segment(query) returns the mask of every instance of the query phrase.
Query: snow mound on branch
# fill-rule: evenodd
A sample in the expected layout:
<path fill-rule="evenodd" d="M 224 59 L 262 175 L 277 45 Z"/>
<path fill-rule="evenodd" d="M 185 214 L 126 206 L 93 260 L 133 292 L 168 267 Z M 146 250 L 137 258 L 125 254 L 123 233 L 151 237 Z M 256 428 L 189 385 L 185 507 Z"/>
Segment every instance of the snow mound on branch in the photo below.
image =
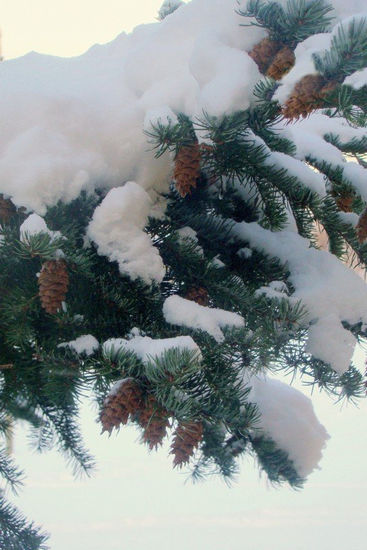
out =
<path fill-rule="evenodd" d="M 169 154 L 156 160 L 143 130 L 149 126 L 149 119 L 155 120 L 183 112 L 189 116 L 202 115 L 203 111 L 216 115 L 246 109 L 252 100 L 252 90 L 260 75 L 257 66 L 247 53 L 265 34 L 264 30 L 254 27 L 240 27 L 245 20 L 236 13 L 234 0 L 194 0 L 183 5 L 162 21 L 137 27 L 129 36 L 123 33 L 110 43 L 94 46 L 83 55 L 73 58 L 60 58 L 32 52 L 23 57 L 0 63 L 0 151 L 0 191 L 11 197 L 14 203 L 44 215 L 47 206 L 56 204 L 58 200 L 72 201 L 84 190 L 93 192 L 95 188 L 111 188 L 133 179 L 153 196 L 167 190 L 171 167 Z"/>
<path fill-rule="evenodd" d="M 36 214 L 30 214 L 20 226 L 20 238 L 23 242 L 27 236 L 32 236 L 40 233 L 44 233 L 48 234 L 52 238 L 56 238 L 54 237 L 60 236 L 60 232 L 56 232 L 50 231 L 44 219 L 40 216 Z"/>
<path fill-rule="evenodd" d="M 79 337 L 72 341 L 66 342 L 58 345 L 58 347 L 68 347 L 74 350 L 78 354 L 85 354 L 88 356 L 92 355 L 99 347 L 98 340 L 94 336 L 90 335 L 83 335 Z"/>
<path fill-rule="evenodd" d="M 312 114 L 306 119 L 297 121 L 287 127 L 284 122 L 279 124 L 278 129 L 282 128 L 285 137 L 289 137 L 293 141 L 297 148 L 296 157 L 301 160 L 314 159 L 320 163 L 324 162 L 329 163 L 332 167 L 341 169 L 343 177 L 348 180 L 363 200 L 367 201 L 367 188 L 366 184 L 367 172 L 365 168 L 353 161 L 347 162 L 342 152 L 336 147 L 324 139 L 325 136 L 332 135 L 338 137 L 341 143 L 346 143 L 354 139 L 359 140 L 366 136 L 365 128 L 354 128 L 341 119 L 327 117 L 321 113 L 317 112 Z M 291 162 L 295 159 L 288 158 Z"/>
<path fill-rule="evenodd" d="M 314 412 L 311 400 L 299 391 L 275 379 L 266 377 L 260 378 L 252 377 L 248 383 L 252 388 L 248 398 L 250 402 L 256 403 L 261 414 L 258 428 L 275 441 L 278 447 L 286 452 L 292 461 L 297 472 L 302 477 L 306 477 L 316 468 L 322 457 L 322 451 L 329 436 L 324 426 L 320 424 Z"/>
<path fill-rule="evenodd" d="M 248 223 L 243 222 L 236 224 L 233 228 L 233 234 L 247 242 L 253 247 L 263 251 L 270 256 L 279 258 L 281 262 L 287 266 L 290 272 L 289 279 L 295 289 L 291 298 L 301 300 L 308 310 L 308 321 L 312 324 L 308 337 L 308 351 L 315 357 L 329 363 L 335 371 L 341 374 L 348 369 L 354 350 L 356 341 L 353 335 L 343 327 L 342 321 L 346 321 L 352 325 L 361 321 L 367 323 L 367 286 L 361 278 L 330 253 L 312 248 L 308 240 L 293 232 L 286 231 L 272 232 L 264 229 L 254 222 Z"/>
<path fill-rule="evenodd" d="M 310 168 L 303 162 L 290 156 L 280 152 L 269 152 L 269 156 L 265 163 L 280 169 L 285 169 L 291 177 L 297 178 L 300 184 L 315 192 L 322 197 L 326 195 L 325 182 L 324 176 L 321 174 L 316 172 Z"/>
<path fill-rule="evenodd" d="M 148 194 L 138 185 L 134 182 L 128 182 L 122 187 L 111 189 L 102 202 L 96 209 L 87 230 L 87 236 L 96 244 L 99 255 L 107 256 L 110 260 L 118 262 L 120 272 L 127 275 L 133 280 L 139 278 L 149 285 L 153 282 L 160 283 L 165 275 L 165 269 L 158 251 L 153 245 L 151 239 L 144 231 L 151 206 L 151 200 Z"/>
<path fill-rule="evenodd" d="M 163 339 L 153 339 L 147 336 L 134 336 L 132 339 L 128 340 L 121 338 L 112 338 L 103 343 L 103 353 L 118 353 L 119 350 L 126 350 L 134 353 L 145 363 L 150 361 L 152 357 L 158 357 L 166 351 L 174 348 L 184 350 L 195 351 L 199 360 L 201 356 L 200 348 L 198 346 L 190 336 L 181 336 Z"/>
<path fill-rule="evenodd" d="M 354 73 L 353 73 L 345 79 L 344 84 L 349 85 L 358 90 L 359 89 L 367 85 L 367 68 L 365 68 L 361 70 Z"/>
<path fill-rule="evenodd" d="M 199 305 L 195 302 L 185 299 L 177 295 L 173 295 L 165 300 L 163 307 L 163 313 L 165 318 L 168 323 L 180 326 L 184 326 L 196 330 L 201 330 L 206 332 L 212 336 L 218 342 L 224 341 L 224 335 L 221 329 L 227 327 L 244 327 L 244 319 L 239 314 L 215 308 L 211 308 Z"/>

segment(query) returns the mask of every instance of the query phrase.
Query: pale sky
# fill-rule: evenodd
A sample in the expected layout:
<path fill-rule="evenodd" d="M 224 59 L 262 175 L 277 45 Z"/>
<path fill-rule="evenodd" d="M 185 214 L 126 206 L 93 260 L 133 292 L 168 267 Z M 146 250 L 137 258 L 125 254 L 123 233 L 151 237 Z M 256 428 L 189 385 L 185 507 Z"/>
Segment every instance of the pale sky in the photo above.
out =
<path fill-rule="evenodd" d="M 3 56 L 7 59 L 23 55 L 30 51 L 35 51 L 60 56 L 72 56 L 79 55 L 96 43 L 104 43 L 110 41 L 123 31 L 129 32 L 138 24 L 155 21 L 161 4 L 163 0 L 107 0 L 101 1 L 87 0 L 0 0 L 0 26 L 2 30 Z"/>
<path fill-rule="evenodd" d="M 92 479 L 74 480 L 66 464 L 55 452 L 39 455 L 28 451 L 25 429 L 18 428 L 14 446 L 15 458 L 28 475 L 26 486 L 14 501 L 30 517 L 52 534 L 50 545 L 53 550 L 193 550 L 365 550 L 365 530 L 367 511 L 367 478 L 366 474 L 367 446 L 367 407 L 365 402 L 358 408 L 352 405 L 341 407 L 316 391 L 313 400 L 319 418 L 331 436 L 319 470 L 312 474 L 303 491 L 269 487 L 264 477 L 260 480 L 257 469 L 250 460 L 244 462 L 238 481 L 230 488 L 216 478 L 196 485 L 185 483 L 185 476 L 172 469 L 167 447 L 153 454 L 137 443 L 137 433 L 128 427 L 112 438 L 99 436 L 100 428 L 94 421 L 96 414 L 86 408 L 83 417 L 83 429 L 88 445 L 98 460 L 98 470 Z M 79 55 L 94 44 L 107 42 L 123 31 L 129 31 L 137 24 L 154 21 L 162 0 L 105 0 L 101 2 L 90 0 L 0 0 L 0 25 L 3 37 L 3 56 L 8 59 L 22 55 L 32 50 L 53 55 L 66 56 Z"/>

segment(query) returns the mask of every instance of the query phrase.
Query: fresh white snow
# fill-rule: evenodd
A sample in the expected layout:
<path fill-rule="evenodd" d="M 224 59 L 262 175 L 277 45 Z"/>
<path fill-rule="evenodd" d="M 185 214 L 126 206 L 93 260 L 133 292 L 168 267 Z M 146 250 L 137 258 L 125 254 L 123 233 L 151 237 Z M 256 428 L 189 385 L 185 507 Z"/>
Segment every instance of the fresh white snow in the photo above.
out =
<path fill-rule="evenodd" d="M 62 235 L 59 231 L 53 231 L 49 230 L 45 221 L 42 217 L 34 213 L 28 216 L 20 226 L 20 238 L 23 242 L 28 237 L 41 233 L 45 233 L 49 235 L 52 240 Z"/>
<path fill-rule="evenodd" d="M 264 376 L 258 377 L 254 376 L 246 383 L 252 387 L 248 401 L 256 403 L 261 414 L 258 426 L 258 430 L 271 437 L 280 449 L 286 451 L 293 462 L 297 472 L 301 477 L 306 477 L 316 468 L 322 457 L 322 451 L 329 436 L 325 428 L 321 425 L 316 416 L 310 399 L 299 391 L 278 380 Z"/>
<path fill-rule="evenodd" d="M 98 341 L 93 335 L 87 334 L 89 335 L 83 335 L 71 341 L 63 343 L 58 345 L 58 347 L 68 347 L 74 350 L 78 354 L 85 354 L 88 356 L 92 355 L 99 347 Z"/>
<path fill-rule="evenodd" d="M 196 330 L 201 330 L 206 332 L 212 336 L 216 341 L 220 342 L 224 340 L 224 335 L 221 329 L 228 327 L 244 327 L 244 318 L 237 313 L 226 311 L 221 309 L 202 306 L 190 300 L 185 299 L 177 295 L 173 295 L 165 300 L 163 307 L 163 313 L 167 322 L 175 325 L 184 326 Z"/>
<path fill-rule="evenodd" d="M 346 321 L 352 324 L 360 321 L 367 322 L 367 287 L 364 281 L 355 273 L 330 253 L 310 247 L 309 241 L 291 231 L 270 232 L 262 228 L 256 223 L 247 223 L 243 222 L 235 225 L 232 233 L 237 237 L 249 242 L 250 246 L 258 249 L 273 257 L 277 257 L 280 261 L 289 268 L 290 274 L 289 279 L 295 288 L 291 298 L 301 300 L 309 312 L 308 320 L 313 322 L 308 338 L 308 349 L 316 357 L 330 363 L 333 369 L 339 373 L 343 373 L 348 369 L 353 353 L 356 341 L 352 334 L 342 326 L 342 321 Z"/>
<path fill-rule="evenodd" d="M 231 0 L 194 0 L 180 8 L 160 22 L 139 26 L 129 35 L 123 33 L 105 46 L 96 45 L 79 57 L 62 59 L 32 52 L 23 57 L 0 63 L 0 151 L 0 192 L 10 195 L 15 204 L 43 214 L 47 205 L 53 205 L 60 199 L 69 201 L 77 197 L 83 189 L 93 192 L 96 187 L 115 187 L 133 179 L 155 199 L 157 192 L 167 191 L 171 168 L 170 155 L 156 161 L 143 129 L 152 121 L 182 112 L 190 116 L 202 115 L 203 110 L 216 115 L 249 107 L 253 88 L 260 77 L 256 64 L 246 53 L 265 35 L 265 31 L 254 27 L 244 29 L 238 25 L 244 20 L 235 12 L 236 4 Z"/>
<path fill-rule="evenodd" d="M 97 246 L 98 253 L 107 257 L 112 261 L 117 261 L 121 273 L 127 275 L 133 280 L 140 278 L 149 285 L 152 281 L 160 283 L 165 275 L 165 269 L 158 251 L 154 246 L 148 234 L 143 231 L 147 221 L 151 204 L 151 200 L 147 192 L 134 182 L 128 182 L 124 186 L 110 190 L 102 202 L 96 209 L 87 231 L 87 235 Z"/>
<path fill-rule="evenodd" d="M 190 336 L 181 336 L 163 339 L 153 339 L 147 336 L 134 336 L 129 340 L 122 338 L 111 338 L 104 342 L 103 347 L 103 352 L 117 354 L 119 350 L 126 350 L 134 353 L 144 362 L 149 362 L 151 358 L 158 357 L 168 350 L 174 348 L 184 350 L 195 351 L 198 359 L 202 356 L 199 347 Z"/>

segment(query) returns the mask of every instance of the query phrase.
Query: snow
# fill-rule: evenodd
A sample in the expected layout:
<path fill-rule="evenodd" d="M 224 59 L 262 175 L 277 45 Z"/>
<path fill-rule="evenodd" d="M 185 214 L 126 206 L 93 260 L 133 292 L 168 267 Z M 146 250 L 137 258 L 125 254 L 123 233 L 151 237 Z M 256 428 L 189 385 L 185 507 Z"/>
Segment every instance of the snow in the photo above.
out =
<path fill-rule="evenodd" d="M 325 428 L 321 425 L 316 416 L 310 399 L 299 391 L 278 380 L 267 377 L 253 377 L 245 384 L 252 387 L 248 398 L 250 402 L 256 403 L 261 414 L 258 427 L 259 431 L 264 433 L 274 440 L 278 447 L 286 452 L 292 461 L 297 472 L 302 477 L 306 477 L 316 468 L 322 457 L 322 451 L 329 437 Z"/>
<path fill-rule="evenodd" d="M 271 281 L 268 286 L 263 286 L 256 290 L 256 295 L 265 295 L 269 298 L 274 298 L 280 300 L 288 299 L 289 301 L 293 302 L 297 301 L 293 298 L 288 296 L 288 290 L 286 284 L 282 281 Z"/>
<path fill-rule="evenodd" d="M 53 241 L 56 238 L 61 236 L 61 233 L 58 231 L 53 231 L 49 230 L 45 221 L 42 217 L 34 213 L 29 215 L 21 225 L 20 228 L 20 237 L 21 241 L 25 241 L 27 237 L 35 235 L 40 233 L 44 233 L 48 234 Z"/>
<path fill-rule="evenodd" d="M 350 75 L 345 79 L 344 84 L 349 85 L 356 89 L 359 89 L 367 85 L 367 68 L 355 72 Z"/>
<path fill-rule="evenodd" d="M 288 129 L 292 132 L 301 134 L 306 133 L 322 137 L 328 134 L 333 134 L 339 137 L 341 142 L 347 142 L 353 139 L 362 139 L 365 135 L 365 129 L 353 127 L 344 120 L 346 119 L 334 117 L 332 118 L 319 111 L 316 111 L 306 118 L 295 121 L 291 126 L 284 127 L 284 123 L 280 126 L 284 129 Z"/>
<path fill-rule="evenodd" d="M 31 52 L 25 56 L 0 63 L 0 117 L 2 122 L 0 130 L 0 192 L 11 197 L 14 203 L 43 216 L 47 206 L 56 204 L 58 200 L 72 201 L 84 190 L 92 194 L 96 188 L 109 189 L 133 180 L 148 192 L 153 201 L 151 207 L 155 215 L 162 214 L 164 206 L 157 206 L 157 195 L 168 190 L 172 166 L 170 154 L 156 160 L 144 132 L 152 123 L 174 121 L 179 111 L 192 117 L 201 116 L 204 111 L 214 116 L 245 109 L 254 101 L 252 89 L 261 76 L 255 63 L 247 54 L 267 33 L 256 26 L 239 26 L 250 22 L 236 13 L 235 0 L 193 0 L 186 4 L 176 0 L 168 0 L 161 6 L 163 11 L 178 7 L 161 22 L 138 26 L 131 34 L 122 33 L 108 44 L 94 46 L 83 55 L 72 58 L 60 58 Z M 283 102 L 295 83 L 302 75 L 313 70 L 310 64 L 312 52 L 328 47 L 332 33 L 313 35 L 296 47 L 296 66 L 282 80 L 277 96 Z M 343 7 L 341 0 L 333 0 L 339 20 L 365 10 L 364 1 L 356 0 Z"/>
<path fill-rule="evenodd" d="M 25 221 L 20 225 L 20 231 L 21 239 L 23 239 L 26 234 L 30 235 L 34 235 L 40 233 L 44 233 L 51 234 L 44 219 L 36 214 L 32 214 L 27 217 Z"/>
<path fill-rule="evenodd" d="M 354 227 L 356 227 L 359 221 L 359 216 L 353 212 L 339 212 L 338 215 L 341 222 L 347 224 L 351 225 Z"/>
<path fill-rule="evenodd" d="M 178 233 L 180 240 L 185 241 L 186 239 L 190 239 L 196 243 L 198 243 L 197 232 L 190 227 L 186 226 L 181 228 L 178 231 Z"/>
<path fill-rule="evenodd" d="M 346 179 L 350 181 L 355 189 L 364 200 L 367 201 L 367 187 L 366 183 L 367 179 L 367 169 L 363 167 L 356 162 L 346 162 L 343 167 L 343 175 Z"/>
<path fill-rule="evenodd" d="M 366 9 L 366 5 L 365 0 L 349 0 L 346 3 L 345 0 L 332 0 L 330 3 L 333 7 L 338 18 L 338 19 L 342 19 L 352 14 L 358 14 L 364 12 Z"/>
<path fill-rule="evenodd" d="M 233 234 L 237 237 L 249 242 L 250 246 L 258 249 L 273 257 L 277 257 L 290 271 L 289 279 L 295 289 L 291 299 L 301 300 L 308 310 L 308 321 L 313 323 L 308 335 L 308 350 L 316 357 L 330 364 L 335 371 L 341 374 L 348 369 L 353 353 L 356 341 L 353 335 L 343 327 L 342 320 L 352 324 L 362 321 L 367 322 L 367 286 L 363 280 L 334 256 L 328 252 L 311 248 L 308 240 L 291 231 L 271 232 L 262 228 L 256 223 L 247 223 L 243 222 L 235 224 L 233 228 Z"/>
<path fill-rule="evenodd" d="M 133 336 L 130 340 L 119 338 L 111 338 L 104 342 L 102 350 L 106 354 L 117 354 L 121 350 L 125 350 L 136 354 L 144 363 L 148 363 L 153 358 L 161 356 L 166 351 L 172 349 L 188 350 L 196 352 L 196 356 L 199 360 L 201 356 L 200 348 L 198 346 L 190 336 L 180 336 L 171 338 L 159 339 L 153 339 L 147 336 Z"/>
<path fill-rule="evenodd" d="M 184 244 L 185 242 L 189 244 L 196 243 L 197 245 L 196 247 L 195 245 L 195 250 L 198 254 L 203 256 L 204 254 L 203 248 L 199 245 L 197 243 L 198 243 L 198 239 L 196 231 L 194 231 L 191 227 L 187 226 L 181 228 L 177 231 L 179 239 L 179 242 Z"/>
<path fill-rule="evenodd" d="M 297 176 L 297 170 L 303 184 L 316 191 L 319 184 L 318 192 L 322 197 L 322 175 L 308 168 L 301 161 L 298 168 L 295 163 L 297 159 L 302 160 L 312 158 L 319 162 L 327 162 L 335 168 L 340 168 L 343 172 L 343 177 L 348 180 L 363 200 L 367 201 L 367 188 L 366 184 L 367 170 L 354 161 L 346 161 L 345 157 L 339 149 L 324 139 L 325 136 L 332 135 L 337 136 L 342 144 L 355 139 L 359 140 L 366 136 L 365 128 L 354 128 L 339 118 L 331 118 L 319 112 L 315 112 L 306 119 L 299 120 L 287 126 L 284 122 L 278 124 L 276 128 L 283 131 L 285 137 L 289 137 L 297 147 L 296 159 L 284 155 L 286 159 L 285 167 L 292 173 Z M 281 154 L 282 153 L 273 153 L 272 156 Z"/>
<path fill-rule="evenodd" d="M 247 53 L 266 33 L 261 29 L 239 27 L 244 20 L 235 11 L 234 0 L 195 0 L 182 6 L 160 22 L 139 26 L 129 35 L 123 33 L 110 43 L 94 46 L 83 55 L 73 58 L 58 58 L 32 52 L 23 57 L 0 63 L 0 117 L 2 121 L 0 132 L 0 192 L 10 196 L 15 204 L 44 215 L 47 206 L 56 204 L 58 200 L 70 201 L 78 196 L 83 189 L 91 193 L 97 188 L 113 188 L 133 179 L 155 199 L 157 193 L 167 191 L 172 166 L 169 155 L 156 161 L 144 131 L 151 121 L 173 119 L 179 111 L 191 116 L 202 115 L 203 109 L 211 114 L 229 113 L 247 107 L 252 99 L 252 90 L 260 75 L 256 65 Z"/>
<path fill-rule="evenodd" d="M 326 195 L 325 182 L 324 176 L 309 167 L 302 161 L 280 152 L 272 152 L 267 159 L 267 164 L 273 165 L 277 168 L 286 169 L 290 176 L 296 177 L 301 185 L 305 186 L 322 197 Z"/>
<path fill-rule="evenodd" d="M 128 182 L 124 186 L 110 190 L 102 202 L 96 209 L 87 231 L 87 235 L 97 246 L 98 254 L 106 256 L 112 261 L 118 262 L 120 272 L 127 275 L 133 280 L 139 278 L 149 285 L 153 282 L 160 283 L 165 275 L 165 269 L 157 248 L 154 247 L 149 235 L 144 232 L 144 228 L 147 222 L 151 204 L 151 200 L 147 192 L 134 182 Z"/>
<path fill-rule="evenodd" d="M 243 259 L 247 259 L 251 258 L 252 254 L 253 253 L 251 249 L 247 247 L 243 247 L 237 251 L 237 255 L 241 258 Z"/>
<path fill-rule="evenodd" d="M 92 355 L 99 347 L 99 343 L 95 337 L 89 334 L 87 335 L 83 335 L 71 341 L 63 343 L 58 345 L 58 347 L 68 347 L 74 350 L 78 354 L 85 354 L 88 356 Z"/>
<path fill-rule="evenodd" d="M 244 321 L 243 317 L 236 313 L 227 311 L 221 309 L 202 306 L 190 300 L 185 299 L 177 295 L 173 295 L 165 300 L 163 307 L 163 313 L 167 322 L 174 325 L 183 326 L 196 330 L 201 330 L 206 332 L 212 336 L 218 343 L 224 340 L 224 335 L 221 329 L 228 327 L 235 327 L 239 328 L 244 326 Z"/>

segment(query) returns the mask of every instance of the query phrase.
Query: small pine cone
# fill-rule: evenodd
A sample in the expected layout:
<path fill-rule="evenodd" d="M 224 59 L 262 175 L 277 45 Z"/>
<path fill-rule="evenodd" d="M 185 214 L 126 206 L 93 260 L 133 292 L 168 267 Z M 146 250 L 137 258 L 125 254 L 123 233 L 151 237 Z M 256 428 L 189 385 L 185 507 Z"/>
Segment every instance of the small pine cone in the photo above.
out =
<path fill-rule="evenodd" d="M 100 418 L 103 428 L 102 432 L 108 431 L 110 434 L 113 428 L 118 428 L 122 424 L 126 424 L 128 420 L 129 414 L 135 414 L 142 406 L 142 390 L 136 381 L 130 377 L 121 381 L 113 391 L 107 396 L 100 414 Z"/>
<path fill-rule="evenodd" d="M 312 74 L 304 76 L 299 82 L 297 82 L 292 93 L 288 99 L 283 109 L 283 114 L 286 119 L 295 119 L 301 117 L 306 117 L 315 110 L 324 106 L 324 100 L 327 95 L 335 89 L 336 84 L 332 82 L 327 82 L 325 78 L 319 74 Z"/>
<path fill-rule="evenodd" d="M 262 74 L 265 74 L 267 70 L 272 63 L 277 53 L 283 48 L 283 44 L 280 42 L 272 40 L 269 38 L 265 38 L 253 47 L 254 48 L 249 52 L 249 56 L 253 59 L 258 66 L 259 70 Z"/>
<path fill-rule="evenodd" d="M 203 426 L 201 422 L 181 422 L 178 426 L 175 432 L 173 442 L 171 446 L 171 454 L 175 455 L 173 461 L 174 467 L 178 466 L 181 467 L 185 464 L 188 463 L 194 451 L 198 446 L 203 436 Z"/>
<path fill-rule="evenodd" d="M 156 448 L 163 443 L 162 442 L 167 433 L 167 429 L 170 425 L 169 420 L 169 413 L 164 408 L 160 406 L 153 395 L 149 395 L 143 408 L 138 416 L 138 423 L 144 428 L 143 437 L 143 441 L 147 443 L 150 449 Z"/>
<path fill-rule="evenodd" d="M 367 208 L 366 208 L 361 215 L 357 224 L 356 228 L 358 240 L 361 244 L 362 243 L 367 239 Z"/>
<path fill-rule="evenodd" d="M 273 60 L 266 73 L 267 76 L 276 80 L 280 80 L 284 75 L 288 73 L 295 63 L 295 55 L 293 50 L 287 46 L 284 46 L 275 56 Z"/>
<path fill-rule="evenodd" d="M 15 366 L 14 365 L 13 363 L 8 363 L 4 364 L 0 364 L 0 370 L 6 370 L 11 369 Z"/>
<path fill-rule="evenodd" d="M 350 195 L 346 195 L 344 196 L 340 196 L 336 199 L 336 203 L 339 209 L 340 210 L 344 212 L 352 212 L 352 205 L 354 198 L 354 197 Z"/>
<path fill-rule="evenodd" d="M 187 299 L 195 302 L 203 306 L 208 306 L 209 301 L 209 297 L 208 293 L 206 289 L 202 287 L 191 287 L 188 291 L 185 297 Z"/>
<path fill-rule="evenodd" d="M 199 144 L 196 143 L 192 145 L 184 146 L 179 150 L 175 160 L 174 177 L 176 184 L 176 188 L 182 198 L 191 193 L 192 189 L 196 187 L 196 181 L 200 174 L 200 168 L 201 152 Z"/>
<path fill-rule="evenodd" d="M 10 199 L 4 199 L 3 195 L 1 193 L 0 195 L 0 222 L 4 223 L 8 223 L 11 218 L 12 218 L 16 211 L 16 208 Z"/>
<path fill-rule="evenodd" d="M 56 314 L 65 298 L 68 289 L 69 281 L 69 277 L 67 271 L 65 260 L 48 260 L 43 265 L 38 279 L 39 291 L 42 307 L 50 314 Z"/>

